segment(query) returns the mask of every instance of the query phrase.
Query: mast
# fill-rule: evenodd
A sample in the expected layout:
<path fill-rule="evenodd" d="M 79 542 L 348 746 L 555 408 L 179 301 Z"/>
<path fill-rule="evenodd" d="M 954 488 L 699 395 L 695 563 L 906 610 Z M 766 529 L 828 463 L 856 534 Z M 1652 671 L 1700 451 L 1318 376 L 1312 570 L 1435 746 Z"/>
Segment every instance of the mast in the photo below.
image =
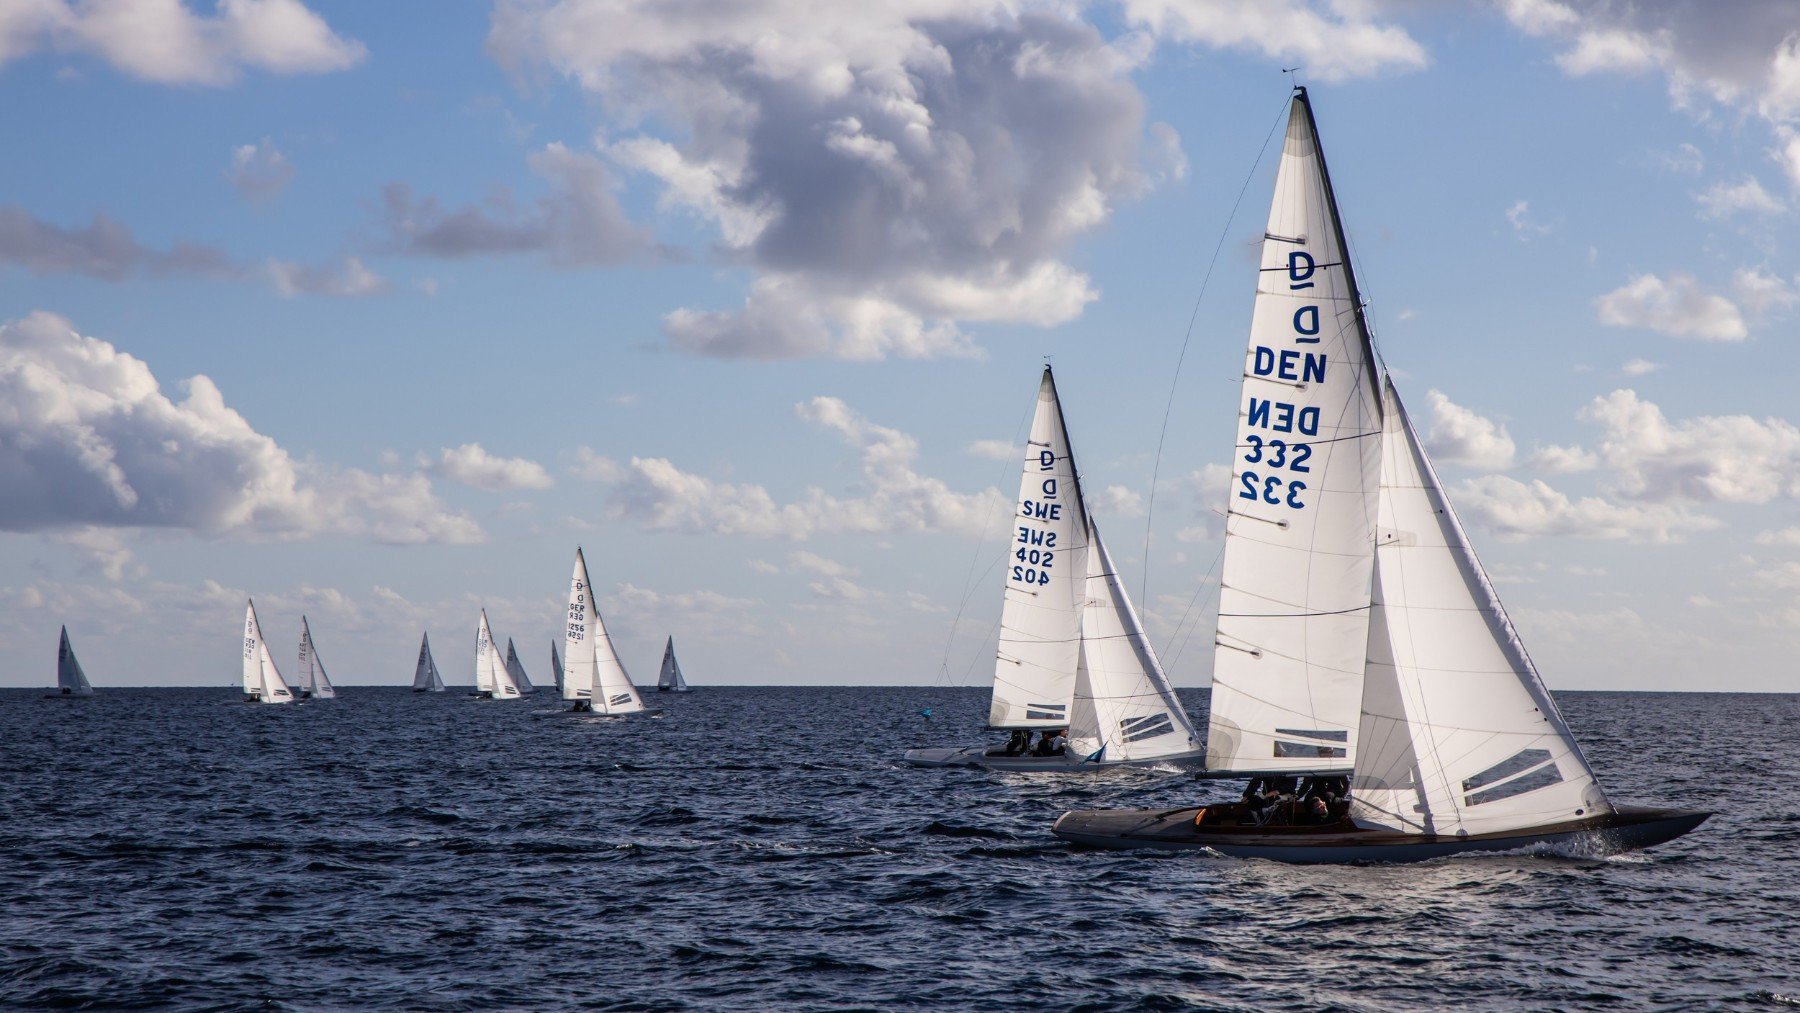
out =
<path fill-rule="evenodd" d="M 1342 265 L 1357 328 L 1363 347 L 1364 359 L 1371 367 L 1364 371 L 1371 386 L 1371 394 L 1378 408 L 1383 404 L 1379 371 L 1372 366 L 1380 360 L 1373 343 L 1372 330 L 1369 325 L 1361 292 L 1355 274 L 1354 266 L 1326 158 L 1307 90 L 1304 86 L 1296 86 L 1293 102 L 1303 111 L 1315 147 L 1318 166 L 1331 225 L 1338 247 L 1342 252 Z"/>

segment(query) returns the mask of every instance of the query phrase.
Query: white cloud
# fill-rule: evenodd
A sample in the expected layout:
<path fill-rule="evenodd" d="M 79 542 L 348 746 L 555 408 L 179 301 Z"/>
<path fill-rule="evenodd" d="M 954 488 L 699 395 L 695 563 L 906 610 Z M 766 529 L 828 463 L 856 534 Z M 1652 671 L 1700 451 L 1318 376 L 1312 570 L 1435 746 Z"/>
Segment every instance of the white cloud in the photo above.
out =
<path fill-rule="evenodd" d="M 1174 131 L 1145 125 L 1144 100 L 1130 77 L 1145 54 L 1111 44 L 1072 7 L 949 0 L 903 0 L 880 4 L 724 4 L 697 15 L 678 4 L 625 0 L 615 4 L 509 3 L 496 5 L 487 48 L 504 65 L 521 71 L 543 66 L 567 75 L 599 98 L 610 123 L 601 150 L 617 163 L 654 180 L 663 209 L 688 214 L 718 232 L 722 255 L 752 271 L 748 296 L 734 308 L 682 307 L 663 320 L 670 346 L 697 355 L 761 359 L 820 356 L 862 360 L 976 355 L 964 325 L 976 321 L 1052 326 L 1075 318 L 1097 295 L 1089 278 L 1064 259 L 1075 241 L 1106 223 L 1116 206 L 1183 172 Z"/>
<path fill-rule="evenodd" d="M 1090 509 L 1102 515 L 1123 516 L 1138 516 L 1145 513 L 1145 505 L 1143 496 L 1135 491 L 1121 485 L 1111 485 L 1087 494 L 1087 498 Z"/>
<path fill-rule="evenodd" d="M 1690 275 L 1674 273 L 1666 281 L 1654 274 L 1639 275 L 1623 286 L 1598 298 L 1596 302 L 1599 320 L 1609 326 L 1644 328 L 1676 337 L 1712 341 L 1740 342 L 1748 337 L 1748 330 L 1739 307 L 1727 297 L 1704 290 Z"/>
<path fill-rule="evenodd" d="M 1759 532 L 1754 538 L 1755 543 L 1759 545 L 1789 548 L 1800 548 L 1800 527 L 1790 527 L 1781 529 Z"/>
<path fill-rule="evenodd" d="M 818 397 L 795 407 L 799 418 L 836 433 L 860 452 L 863 498 L 841 499 L 814 487 L 796 502 L 781 504 L 761 485 L 726 483 L 684 471 L 666 459 L 631 458 L 625 476 L 613 485 L 607 505 L 610 516 L 635 522 L 642 530 L 804 540 L 828 532 L 892 533 L 944 531 L 977 535 L 994 529 L 1006 516 L 1010 500 L 991 488 L 975 494 L 951 491 L 941 480 L 918 474 L 914 467 L 919 451 L 915 439 L 896 430 L 872 424 L 837 398 Z"/>
<path fill-rule="evenodd" d="M 555 483 L 542 465 L 528 459 L 497 457 L 488 453 L 479 443 L 467 443 L 455 448 L 444 448 L 436 459 L 428 460 L 422 457 L 420 462 L 425 471 L 479 489 L 492 492 L 528 489 L 548 489 Z"/>
<path fill-rule="evenodd" d="M 1746 415 L 1704 416 L 1671 423 L 1656 404 L 1643 400 L 1630 390 L 1618 390 L 1593 401 L 1579 413 L 1582 420 L 1598 424 L 1604 431 L 1596 449 L 1601 462 L 1613 473 L 1618 491 L 1632 498 L 1654 502 L 1681 500 L 1700 502 L 1765 503 L 1779 496 L 1792 496 L 1800 487 L 1800 429 L 1781 419 L 1756 419 Z"/>
<path fill-rule="evenodd" d="M 239 146 L 233 150 L 231 162 L 224 174 L 228 182 L 253 204 L 264 204 L 276 197 L 292 182 L 295 172 L 293 165 L 268 137 L 257 143 Z"/>
<path fill-rule="evenodd" d="M 1636 377 L 1647 375 L 1663 368 L 1663 364 L 1654 362 L 1643 358 L 1633 358 L 1624 363 L 1621 367 L 1621 371 L 1625 376 Z"/>
<path fill-rule="evenodd" d="M 1705 168 L 1705 158 L 1700 149 L 1693 144 L 1684 142 L 1671 151 L 1658 151 L 1651 154 L 1653 163 L 1668 172 L 1683 175 L 1698 175 Z"/>
<path fill-rule="evenodd" d="M 300 464 L 228 406 L 216 385 L 204 375 L 186 381 L 187 398 L 177 403 L 165 395 L 148 365 L 101 340 L 76 333 L 69 321 L 52 313 L 38 312 L 0 326 L 0 489 L 0 530 L 25 531 L 89 528 L 179 528 L 214 536 L 285 538 L 344 535 L 394 543 L 478 541 L 481 529 L 466 515 L 447 511 L 422 475 L 375 475 L 353 469 L 333 471 Z"/>
<path fill-rule="evenodd" d="M 1536 450 L 1530 460 L 1531 465 L 1538 470 L 1554 474 L 1569 474 L 1590 471 L 1600 466 L 1598 456 L 1579 447 L 1556 445 L 1547 445 Z"/>
<path fill-rule="evenodd" d="M 1127 21 L 1170 41 L 1250 51 L 1285 65 L 1298 64 L 1310 79 L 1333 82 L 1391 72 L 1422 69 L 1429 62 L 1425 49 L 1400 26 L 1378 24 L 1370 18 L 1368 5 L 1344 3 L 1315 3 L 1308 0 L 1267 0 L 1245 4 L 1230 0 L 1122 0 Z"/>
<path fill-rule="evenodd" d="M 276 260 L 268 261 L 268 271 L 277 292 L 287 298 L 302 294 L 352 298 L 366 297 L 386 294 L 393 289 L 389 280 L 366 267 L 357 256 L 345 256 L 334 264 L 311 266 Z"/>
<path fill-rule="evenodd" d="M 1680 508 L 1663 505 L 1617 504 L 1593 496 L 1574 500 L 1538 479 L 1526 484 L 1508 476 L 1492 475 L 1465 481 L 1458 486 L 1454 499 L 1463 513 L 1504 540 L 1520 540 L 1538 537 L 1555 536 L 1660 543 L 1678 541 L 1687 533 L 1718 528 L 1723 524 L 1715 518 L 1692 514 Z"/>
<path fill-rule="evenodd" d="M 1516 450 L 1514 442 L 1502 426 L 1450 401 L 1447 396 L 1435 389 L 1427 393 L 1427 402 L 1431 412 L 1431 435 L 1427 442 L 1428 449 L 1437 460 L 1483 470 L 1502 470 L 1512 467 Z"/>
<path fill-rule="evenodd" d="M 1505 215 L 1517 238 L 1522 242 L 1547 235 L 1554 230 L 1551 225 L 1535 221 L 1531 216 L 1529 202 L 1521 198 L 1508 208 Z"/>
<path fill-rule="evenodd" d="M 128 226 L 100 212 L 86 227 L 67 228 L 39 220 L 16 205 L 0 207 L 0 262 L 16 263 L 37 274 L 77 273 L 113 282 L 136 276 L 191 276 L 227 279 L 241 275 L 241 269 L 225 252 L 210 246 L 178 242 L 165 251 L 141 246 Z"/>
<path fill-rule="evenodd" d="M 567 470 L 570 475 L 582 481 L 607 483 L 619 481 L 625 474 L 624 468 L 611 458 L 600 454 L 589 447 L 584 445 L 577 449 Z"/>
<path fill-rule="evenodd" d="M 1760 215 L 1775 215 L 1787 212 L 1787 206 L 1767 192 L 1757 178 L 1746 173 L 1735 182 L 1719 181 L 1695 198 L 1701 209 L 1702 218 L 1723 219 L 1739 214 Z"/>
<path fill-rule="evenodd" d="M 1790 283 L 1779 277 L 1756 268 L 1739 268 L 1733 275 L 1733 290 L 1739 302 L 1758 318 L 1792 307 L 1800 297 Z"/>
<path fill-rule="evenodd" d="M 309 74 L 344 70 L 361 62 L 368 53 L 362 43 L 338 36 L 325 21 L 298 0 L 218 0 L 216 14 L 200 15 L 180 0 L 22 0 L 0 11 L 0 64 L 44 48 L 81 52 L 99 57 L 133 78 L 169 85 L 221 85 L 235 80 L 245 68 L 281 74 Z"/>
<path fill-rule="evenodd" d="M 965 448 L 965 452 L 971 456 L 998 461 L 1008 461 L 1022 459 L 1021 447 L 1011 441 L 989 439 L 972 441 Z"/>

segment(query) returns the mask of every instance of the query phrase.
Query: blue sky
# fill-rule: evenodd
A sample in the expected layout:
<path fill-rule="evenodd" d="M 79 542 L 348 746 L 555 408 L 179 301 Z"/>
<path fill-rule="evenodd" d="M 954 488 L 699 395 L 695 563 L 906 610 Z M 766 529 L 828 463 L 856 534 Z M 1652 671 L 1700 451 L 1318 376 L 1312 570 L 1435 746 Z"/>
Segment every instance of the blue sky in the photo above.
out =
<path fill-rule="evenodd" d="M 1800 10 L 1772 1 L 1706 6 L 1505 0 L 1490 7 L 1425 1 L 836 4 L 24 2 L 0 12 L 0 91 L 12 157 L 0 161 L 0 685 L 47 684 L 65 622 L 97 685 L 234 684 L 243 595 L 253 593 L 274 641 L 296 640 L 302 611 L 343 684 L 408 680 L 421 628 L 452 681 L 468 681 L 476 610 L 483 605 L 538 675 L 576 545 L 585 545 L 604 611 L 640 682 L 673 632 L 694 683 L 974 683 L 986 680 L 998 607 L 1000 532 L 1038 369 L 1050 356 L 1085 484 L 1135 593 L 1146 581 L 1145 504 L 1172 375 L 1214 246 L 1221 250 L 1176 385 L 1151 527 L 1144 611 L 1179 685 L 1208 677 L 1207 581 L 1274 151 L 1292 66 L 1310 87 L 1380 345 L 1534 657 L 1553 688 L 1792 689 L 1786 658 L 1800 645 L 1800 434 L 1792 398 L 1796 203 L 1800 199 Z"/>

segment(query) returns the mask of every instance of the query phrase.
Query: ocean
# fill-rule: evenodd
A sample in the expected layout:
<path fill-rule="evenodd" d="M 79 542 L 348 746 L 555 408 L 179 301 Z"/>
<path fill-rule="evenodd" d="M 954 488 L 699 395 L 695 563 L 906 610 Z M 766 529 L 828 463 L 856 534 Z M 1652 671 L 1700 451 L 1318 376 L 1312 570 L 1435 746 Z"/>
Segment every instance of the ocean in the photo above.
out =
<path fill-rule="evenodd" d="M 667 713 L 655 719 L 611 720 L 557 715 L 550 691 L 514 704 L 352 685 L 335 701 L 274 708 L 240 705 L 236 689 L 103 689 L 89 701 L 45 701 L 40 690 L 0 690 L 0 1004 L 10 1008 L 383 1009 L 1272 1009 L 1609 1009 L 1784 1008 L 1800 1003 L 1800 696 L 1562 692 L 1557 699 L 1615 801 L 1713 809 L 1719 814 L 1691 835 L 1653 850 L 1599 860 L 1558 854 L 1479 855 L 1403 866 L 1298 866 L 1206 856 L 1073 851 L 1048 833 L 1065 808 L 1183 805 L 1235 792 L 1173 771 L 1127 770 L 1057 776 L 909 769 L 898 761 L 905 747 L 982 742 L 987 691 L 962 688 L 700 688 L 692 694 L 646 694 Z M 1203 724 L 1204 692 L 1187 690 L 1182 699 Z"/>

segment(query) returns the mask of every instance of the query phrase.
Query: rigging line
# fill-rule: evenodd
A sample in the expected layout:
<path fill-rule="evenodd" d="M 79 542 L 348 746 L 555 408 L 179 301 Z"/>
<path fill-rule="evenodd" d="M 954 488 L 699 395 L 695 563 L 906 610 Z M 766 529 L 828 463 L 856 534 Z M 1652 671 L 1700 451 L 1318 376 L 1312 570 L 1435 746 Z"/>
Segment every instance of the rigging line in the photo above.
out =
<path fill-rule="evenodd" d="M 1222 535 L 1221 546 L 1212 563 L 1201 579 L 1182 616 L 1173 629 L 1165 646 L 1164 654 L 1170 657 L 1164 669 L 1172 670 L 1192 636 L 1194 627 L 1189 627 L 1188 622 L 1197 603 L 1209 586 L 1217 586 L 1208 582 L 1220 564 L 1224 551 Z M 1183 638 L 1179 648 L 1170 653 L 1171 648 L 1175 648 L 1175 638 L 1182 635 L 1184 628 L 1188 632 Z"/>
<path fill-rule="evenodd" d="M 975 568 L 985 548 L 987 536 L 984 532 L 977 542 L 965 580 L 965 586 L 946 641 L 943 657 L 940 666 L 940 674 L 945 684 L 949 686 L 948 660 L 953 650 L 954 642 L 961 618 L 972 595 L 977 582 L 974 574 Z M 1027 445 L 1031 443 L 1029 426 L 1036 409 L 1036 399 L 1015 428 L 1015 437 L 1022 431 Z M 1006 471 L 1002 471 L 1002 480 L 995 484 L 1003 491 Z M 998 559 L 982 573 L 982 580 L 993 568 Z M 1004 553 L 999 559 L 1005 559 Z"/>
<path fill-rule="evenodd" d="M 1284 96 L 1279 113 L 1267 134 L 1249 172 L 1246 176 L 1213 251 L 1192 309 L 1171 381 L 1170 391 L 1166 402 L 1147 504 L 1146 530 L 1144 542 L 1144 571 L 1140 589 L 1140 600 L 1148 601 L 1147 589 L 1150 566 L 1150 546 L 1155 496 L 1168 425 L 1178 387 L 1180 373 L 1191 339 L 1199 311 L 1224 244 L 1227 240 L 1244 197 L 1259 168 L 1273 135 L 1282 123 L 1288 107 L 1289 98 Z"/>

